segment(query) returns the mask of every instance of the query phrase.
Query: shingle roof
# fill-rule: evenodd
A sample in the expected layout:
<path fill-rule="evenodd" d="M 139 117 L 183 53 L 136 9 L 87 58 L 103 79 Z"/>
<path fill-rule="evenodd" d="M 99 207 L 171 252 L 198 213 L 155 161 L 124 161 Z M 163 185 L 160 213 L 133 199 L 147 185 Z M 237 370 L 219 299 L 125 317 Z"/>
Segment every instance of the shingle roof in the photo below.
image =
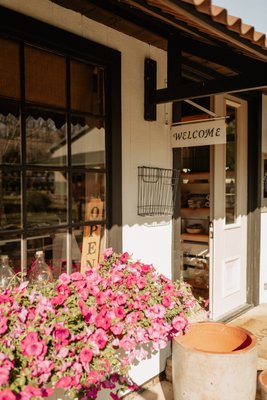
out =
<path fill-rule="evenodd" d="M 230 43 L 233 47 L 238 48 L 246 54 L 258 58 L 267 59 L 267 43 L 266 34 L 256 31 L 254 27 L 243 22 L 241 18 L 229 14 L 227 9 L 214 5 L 211 0 L 145 0 L 142 2 L 134 0 L 121 0 L 122 2 L 149 14 L 159 18 L 161 13 L 161 19 L 168 18 L 169 25 L 180 25 L 179 28 L 186 30 L 186 25 L 213 38 Z M 181 22 L 185 24 L 182 28 Z M 148 11 L 147 6 L 150 10 Z"/>
<path fill-rule="evenodd" d="M 191 4 L 195 6 L 196 10 L 202 13 L 210 16 L 212 20 L 222 25 L 230 31 L 234 31 L 240 36 L 248 40 L 252 43 L 261 47 L 267 50 L 267 43 L 266 34 L 256 31 L 254 27 L 243 22 L 241 18 L 234 16 L 230 15 L 226 9 L 211 3 L 213 2 L 210 0 L 181 0 L 185 3 Z"/>

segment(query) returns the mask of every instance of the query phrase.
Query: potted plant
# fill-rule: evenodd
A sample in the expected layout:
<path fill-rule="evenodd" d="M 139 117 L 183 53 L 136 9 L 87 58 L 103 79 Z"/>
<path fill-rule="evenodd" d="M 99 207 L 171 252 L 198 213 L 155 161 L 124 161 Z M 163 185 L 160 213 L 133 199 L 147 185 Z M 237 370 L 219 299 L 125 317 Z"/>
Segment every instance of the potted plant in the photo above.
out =
<path fill-rule="evenodd" d="M 128 253 L 116 254 L 110 247 L 104 253 L 102 262 L 95 269 L 87 269 L 84 274 L 77 272 L 68 275 L 63 273 L 58 280 L 41 288 L 30 287 L 28 282 L 24 281 L 15 289 L 6 289 L 0 292 L 0 400 L 25 400 L 50 396 L 56 388 L 63 388 L 71 398 L 95 399 L 99 390 L 106 388 L 110 389 L 110 398 L 116 400 L 123 389 L 135 387 L 128 374 L 133 361 L 145 359 L 149 354 L 165 347 L 170 340 L 181 332 L 186 332 L 188 325 L 188 317 L 200 309 L 200 303 L 194 298 L 188 285 L 182 282 L 173 282 L 161 274 L 157 273 L 154 267 L 139 261 L 133 261 Z"/>

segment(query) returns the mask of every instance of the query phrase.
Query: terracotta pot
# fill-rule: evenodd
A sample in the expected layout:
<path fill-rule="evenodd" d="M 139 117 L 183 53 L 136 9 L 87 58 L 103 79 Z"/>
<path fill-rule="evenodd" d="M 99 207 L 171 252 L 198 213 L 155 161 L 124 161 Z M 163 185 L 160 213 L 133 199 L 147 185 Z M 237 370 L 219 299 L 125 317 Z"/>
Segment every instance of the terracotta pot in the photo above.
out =
<path fill-rule="evenodd" d="M 257 343 L 256 338 L 253 334 L 242 328 L 214 322 L 198 322 L 190 325 L 188 333 L 173 340 L 172 364 L 174 400 L 201 400 L 205 399 L 214 400 L 236 400 L 238 395 L 238 399 L 251 400 L 255 400 L 257 377 Z"/>
<path fill-rule="evenodd" d="M 260 387 L 261 393 L 261 399 L 263 400 L 267 400 L 267 370 L 263 370 L 259 375 L 258 379 Z"/>

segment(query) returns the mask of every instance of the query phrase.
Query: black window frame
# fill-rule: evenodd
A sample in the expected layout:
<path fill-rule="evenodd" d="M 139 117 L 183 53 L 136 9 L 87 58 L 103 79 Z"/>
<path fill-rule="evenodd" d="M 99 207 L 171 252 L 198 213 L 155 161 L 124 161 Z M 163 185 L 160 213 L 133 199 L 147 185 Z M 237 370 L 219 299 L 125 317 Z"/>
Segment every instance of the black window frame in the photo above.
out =
<path fill-rule="evenodd" d="M 0 6 L 0 36 L 21 42 L 21 52 L 24 43 L 40 47 L 68 57 L 72 57 L 87 62 L 103 66 L 105 70 L 105 117 L 106 147 L 106 166 L 107 170 L 106 191 L 106 213 L 107 247 L 111 246 L 118 252 L 122 250 L 122 235 L 121 231 L 122 223 L 122 175 L 121 124 L 121 53 L 117 50 L 110 48 L 30 17 L 19 13 L 4 7 Z M 24 223 L 23 229 L 16 231 L 26 237 L 28 236 L 27 228 Z M 69 221 L 64 227 L 69 230 L 73 224 Z M 8 236 L 13 236 L 15 232 L 4 232 Z M 20 90 L 24 93 L 24 86 Z"/>

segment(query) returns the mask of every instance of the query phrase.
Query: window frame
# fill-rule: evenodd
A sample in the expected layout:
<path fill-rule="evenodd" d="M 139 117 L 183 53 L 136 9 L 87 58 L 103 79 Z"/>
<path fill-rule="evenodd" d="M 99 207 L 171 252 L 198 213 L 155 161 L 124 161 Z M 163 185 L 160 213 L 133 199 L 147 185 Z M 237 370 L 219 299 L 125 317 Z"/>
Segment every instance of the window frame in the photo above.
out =
<path fill-rule="evenodd" d="M 23 46 L 28 44 L 46 49 L 57 54 L 67 57 L 68 68 L 70 68 L 70 57 L 85 62 L 103 66 L 104 70 L 105 102 L 104 106 L 105 112 L 106 184 L 106 218 L 105 222 L 107 234 L 107 247 L 113 247 L 118 252 L 122 250 L 122 179 L 121 122 L 121 53 L 115 50 L 61 29 L 39 21 L 1 6 L 0 11 L 0 33 L 2 37 L 18 41 L 20 45 L 20 75 L 24 76 Z M 26 210 L 24 205 L 22 229 L 4 232 L 7 238 L 21 235 L 21 239 L 25 244 L 27 238 L 33 232 L 45 234 L 46 230 L 42 228 L 37 228 L 30 230 L 26 227 L 25 214 Z M 3 97 L 2 99 L 19 104 L 25 109 L 22 113 L 25 119 L 25 110 L 26 104 L 24 96 L 25 90 L 24 81 L 21 81 L 21 98 L 19 102 Z M 68 217 L 68 222 L 59 228 L 65 228 L 70 235 L 75 224 Z M 25 153 L 25 122 L 22 122 L 22 148 Z M 67 115 L 71 115 L 70 103 L 66 105 Z M 68 195 L 71 199 L 71 185 L 68 185 Z M 70 99 L 69 90 L 66 97 Z M 88 226 L 94 223 L 88 221 Z M 57 106 L 54 110 L 60 110 Z M 22 243 L 21 250 L 25 246 Z M 52 228 L 48 227 L 50 233 Z M 22 202 L 25 204 L 25 197 Z M 67 83 L 67 91 L 69 86 Z"/>

